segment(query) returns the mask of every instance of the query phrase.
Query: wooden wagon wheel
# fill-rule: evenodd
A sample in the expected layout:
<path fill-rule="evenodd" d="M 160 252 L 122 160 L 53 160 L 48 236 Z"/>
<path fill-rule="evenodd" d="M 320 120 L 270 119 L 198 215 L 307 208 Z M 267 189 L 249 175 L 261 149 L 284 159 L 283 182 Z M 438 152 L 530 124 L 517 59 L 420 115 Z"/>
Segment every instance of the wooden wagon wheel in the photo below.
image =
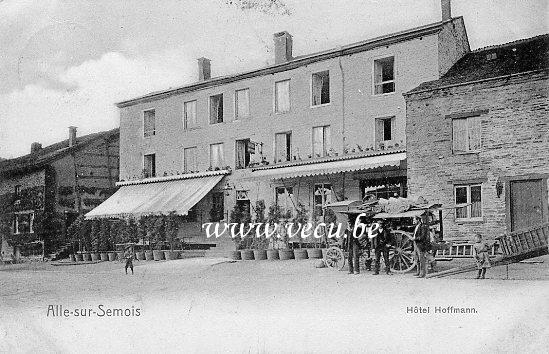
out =
<path fill-rule="evenodd" d="M 340 270 L 344 267 L 345 263 L 345 257 L 343 251 L 338 247 L 330 247 L 326 252 L 324 260 L 327 267 L 329 268 L 333 268 L 339 270 Z"/>
<path fill-rule="evenodd" d="M 389 262 L 392 272 L 399 273 L 404 273 L 410 271 L 417 265 L 414 256 L 414 245 L 411 239 L 412 234 L 399 230 L 392 230 L 391 233 L 395 242 L 389 253 Z"/>

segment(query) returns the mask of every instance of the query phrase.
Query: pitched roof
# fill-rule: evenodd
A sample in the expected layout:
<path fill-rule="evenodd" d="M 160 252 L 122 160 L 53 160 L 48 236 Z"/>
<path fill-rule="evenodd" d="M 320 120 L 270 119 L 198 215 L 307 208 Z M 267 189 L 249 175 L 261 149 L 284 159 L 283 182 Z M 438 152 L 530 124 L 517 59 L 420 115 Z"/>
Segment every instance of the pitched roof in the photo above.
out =
<path fill-rule="evenodd" d="M 463 17 L 459 16 L 445 21 L 441 21 L 406 30 L 393 33 L 323 51 L 306 55 L 298 56 L 287 62 L 276 64 L 261 68 L 241 73 L 213 78 L 205 81 L 196 82 L 192 84 L 166 90 L 154 92 L 138 97 L 116 103 L 117 108 L 130 106 L 138 103 L 145 102 L 174 95 L 246 79 L 290 70 L 316 62 L 369 50 L 378 47 L 385 46 L 439 32 L 445 24 L 457 21 L 463 21 Z"/>
<path fill-rule="evenodd" d="M 405 95 L 451 86 L 482 80 L 539 70 L 549 69 L 549 34 L 542 35 L 503 44 L 491 46 L 475 50 L 467 54 L 456 63 L 444 76 L 437 80 L 425 82 L 407 93 Z"/>
<path fill-rule="evenodd" d="M 62 141 L 48 146 L 41 149 L 37 152 L 33 154 L 29 154 L 15 158 L 0 161 L 0 175 L 9 175 L 39 169 L 50 163 L 63 157 L 71 153 L 79 150 L 100 139 L 108 139 L 116 135 L 119 135 L 119 128 L 110 130 L 77 137 L 75 146 L 69 148 L 68 143 L 68 139 Z"/>

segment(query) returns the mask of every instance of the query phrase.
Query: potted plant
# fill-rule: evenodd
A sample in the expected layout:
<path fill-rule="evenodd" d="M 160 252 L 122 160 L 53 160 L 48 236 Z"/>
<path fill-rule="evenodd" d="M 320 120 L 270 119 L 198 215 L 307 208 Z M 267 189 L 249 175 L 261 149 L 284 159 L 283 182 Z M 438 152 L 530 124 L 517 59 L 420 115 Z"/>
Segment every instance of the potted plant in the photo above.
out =
<path fill-rule="evenodd" d="M 138 223 L 134 218 L 130 218 L 126 221 L 128 222 L 123 222 L 124 227 L 125 226 L 127 238 L 130 242 L 135 243 L 139 243 L 140 237 L 141 236 Z M 137 260 L 145 260 L 145 254 L 142 247 L 140 249 L 135 251 L 135 256 Z"/>
<path fill-rule="evenodd" d="M 266 249 L 268 245 L 268 240 L 265 235 L 258 237 L 253 233 L 252 242 L 252 247 L 254 250 L 254 260 L 263 260 L 267 259 L 267 253 Z M 265 211 L 266 208 L 264 200 L 257 200 L 255 206 L 253 207 L 254 215 L 255 213 L 254 223 L 263 225 L 266 222 Z M 255 230 L 251 231 L 254 232 Z"/>
<path fill-rule="evenodd" d="M 118 242 L 118 234 L 120 226 L 120 221 L 118 220 L 114 220 L 116 221 L 113 221 L 110 227 L 109 234 L 109 239 L 110 243 L 109 248 L 109 252 L 107 253 L 109 262 L 110 261 L 114 261 L 117 257 L 116 258 L 117 255 L 115 251 L 114 252 L 115 246 Z"/>
<path fill-rule="evenodd" d="M 179 228 L 179 222 L 178 217 L 173 211 L 168 214 L 165 218 L 165 228 L 166 240 L 169 245 L 170 249 L 164 252 L 166 260 L 174 260 L 178 258 L 180 252 L 174 251 L 174 245 L 177 240 L 177 236 Z"/>
<path fill-rule="evenodd" d="M 152 246 L 153 235 L 154 223 L 154 217 L 149 216 L 147 217 L 141 217 L 139 221 L 139 231 L 143 238 L 146 241 L 148 248 L 145 252 L 145 258 L 148 262 L 154 259 L 153 255 Z"/>
<path fill-rule="evenodd" d="M 295 227 L 299 227 L 299 226 L 303 227 L 308 221 L 308 212 L 305 206 L 299 201 L 296 209 L 296 213 L 292 220 Z M 299 260 L 308 258 L 308 254 L 307 250 L 302 248 L 303 244 L 303 240 L 300 235 L 298 235 L 299 239 L 299 248 L 294 249 L 294 255 L 295 259 Z"/>
<path fill-rule="evenodd" d="M 246 226 L 251 223 L 251 215 L 248 207 L 238 204 L 234 205 L 233 209 L 230 214 L 230 222 L 242 225 L 244 225 L 244 230 L 246 230 Z M 243 260 L 254 260 L 254 255 L 253 251 L 251 248 L 251 240 L 254 240 L 250 237 L 245 237 L 243 240 L 240 236 L 232 238 L 235 245 L 236 251 L 240 250 L 241 258 Z M 239 257 L 235 256 L 237 258 Z"/>
<path fill-rule="evenodd" d="M 90 256 L 90 260 L 93 261 L 97 261 L 100 259 L 99 250 L 99 242 L 100 222 L 97 220 L 92 220 L 91 229 L 91 236 L 90 234 L 91 242 L 91 249 L 92 251 Z"/>
<path fill-rule="evenodd" d="M 267 232 L 272 228 L 279 224 L 282 217 L 282 212 L 279 206 L 275 205 L 270 205 L 268 210 L 266 224 L 265 228 Z M 280 259 L 278 247 L 278 242 L 277 238 L 273 235 L 274 236 L 265 241 L 268 243 L 267 256 L 267 260 L 276 260 Z"/>
<path fill-rule="evenodd" d="M 165 232 L 164 217 L 160 216 L 154 217 L 153 230 L 152 234 L 155 246 L 155 248 L 153 251 L 153 259 L 156 261 L 164 260 L 164 253 L 162 250 L 165 240 Z"/>
<path fill-rule="evenodd" d="M 110 229 L 109 221 L 106 219 L 101 219 L 100 224 L 99 240 L 97 241 L 99 242 L 100 258 L 101 261 L 108 261 L 108 258 L 107 251 L 109 247 L 109 243 Z"/>

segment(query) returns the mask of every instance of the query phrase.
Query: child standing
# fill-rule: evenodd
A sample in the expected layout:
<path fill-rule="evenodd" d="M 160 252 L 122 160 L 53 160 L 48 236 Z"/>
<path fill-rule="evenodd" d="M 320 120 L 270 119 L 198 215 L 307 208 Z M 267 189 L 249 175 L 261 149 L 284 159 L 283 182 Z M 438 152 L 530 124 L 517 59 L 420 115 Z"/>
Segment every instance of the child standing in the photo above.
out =
<path fill-rule="evenodd" d="M 124 258 L 126 259 L 125 267 L 125 271 L 127 275 L 128 273 L 128 268 L 130 268 L 133 276 L 134 272 L 133 267 L 133 259 L 134 255 L 131 246 L 127 246 L 126 250 L 124 254 Z"/>
<path fill-rule="evenodd" d="M 473 255 L 475 259 L 477 265 L 478 273 L 476 279 L 481 279 L 479 278 L 485 279 L 486 269 L 491 267 L 488 252 L 490 248 L 486 242 L 482 241 L 482 236 L 479 234 L 475 234 L 475 242 L 473 246 Z"/>

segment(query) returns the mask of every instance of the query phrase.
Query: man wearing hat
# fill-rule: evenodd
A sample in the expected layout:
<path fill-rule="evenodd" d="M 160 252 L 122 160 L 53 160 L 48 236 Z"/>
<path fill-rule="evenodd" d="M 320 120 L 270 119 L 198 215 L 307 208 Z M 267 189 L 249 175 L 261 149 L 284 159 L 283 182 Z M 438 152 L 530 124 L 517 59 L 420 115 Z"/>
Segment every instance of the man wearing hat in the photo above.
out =
<path fill-rule="evenodd" d="M 427 222 L 425 214 L 420 217 L 415 217 L 416 226 L 413 235 L 412 239 L 414 242 L 414 258 L 416 259 L 417 269 L 415 276 L 422 278 L 426 277 L 427 269 L 427 253 L 431 250 L 430 239 L 430 235 L 429 226 Z"/>
<path fill-rule="evenodd" d="M 349 274 L 360 274 L 360 266 L 359 262 L 360 254 L 360 245 L 358 237 L 354 237 L 353 230 L 356 219 L 356 216 L 349 214 L 348 217 L 348 224 L 347 228 L 345 232 L 346 242 L 347 249 L 349 253 Z"/>
<path fill-rule="evenodd" d="M 380 268 L 380 263 L 381 255 L 383 254 L 384 261 L 385 265 L 385 270 L 387 275 L 391 275 L 389 260 L 389 249 L 393 243 L 392 236 L 387 227 L 385 220 L 381 219 L 378 222 L 379 226 L 377 229 L 377 234 L 374 232 L 372 235 L 372 245 L 375 249 L 375 268 L 374 275 L 378 275 Z"/>

